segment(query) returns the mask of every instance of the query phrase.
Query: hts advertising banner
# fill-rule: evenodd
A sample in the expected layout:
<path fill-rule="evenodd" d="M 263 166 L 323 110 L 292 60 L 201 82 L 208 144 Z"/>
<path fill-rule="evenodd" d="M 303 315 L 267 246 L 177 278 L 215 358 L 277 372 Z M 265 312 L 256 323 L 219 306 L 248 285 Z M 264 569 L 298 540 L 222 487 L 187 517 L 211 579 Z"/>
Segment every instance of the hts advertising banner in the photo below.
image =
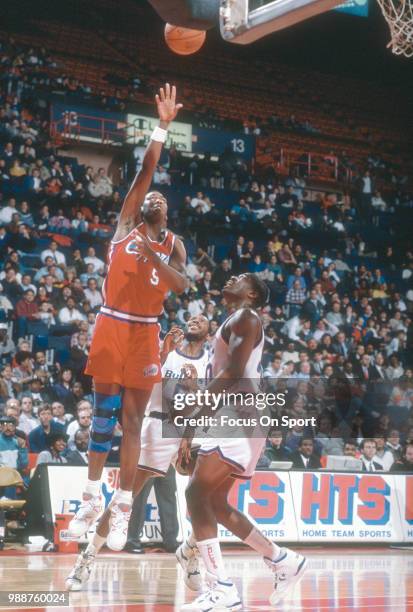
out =
<path fill-rule="evenodd" d="M 402 542 L 404 538 L 397 498 L 403 491 L 398 489 L 403 483 L 398 481 L 395 475 L 338 473 L 306 473 L 290 472 L 291 494 L 294 502 L 299 541 L 318 541 L 369 542 Z M 404 481 L 407 477 L 401 477 Z"/>
<path fill-rule="evenodd" d="M 230 503 L 250 516 L 252 521 L 271 539 L 288 542 L 310 541 L 315 542 L 331 541 L 376 543 L 397 542 L 413 542 L 413 476 L 371 473 L 291 472 L 257 471 L 250 481 L 236 481 L 230 495 Z M 56 513 L 75 513 L 80 504 L 83 485 L 87 477 L 87 467 L 48 466 L 49 492 L 53 518 Z M 142 541 L 157 542 L 162 539 L 157 502 L 153 490 L 148 499 Z M 186 510 L 185 494 L 188 478 L 177 474 L 177 496 L 180 536 L 189 534 L 191 526 Z M 102 491 L 107 506 L 119 485 L 119 468 L 104 468 Z M 219 536 L 224 542 L 236 542 L 237 538 L 220 525 Z"/>
<path fill-rule="evenodd" d="M 252 522 L 269 538 L 279 541 L 297 541 L 297 531 L 290 488 L 289 476 L 288 472 L 265 472 L 257 471 L 250 481 L 236 480 L 230 492 L 229 500 L 230 504 L 248 515 Z M 182 532 L 186 537 L 191 531 L 191 525 L 186 511 L 185 490 L 188 481 L 187 477 L 177 475 L 179 519 L 181 523 Z M 218 537 L 224 542 L 231 542 L 240 541 L 235 536 L 221 525 L 219 525 Z"/>
<path fill-rule="evenodd" d="M 399 510 L 401 518 L 401 527 L 403 535 L 403 541 L 413 543 L 413 475 L 405 476 L 399 475 L 394 477 L 395 485 L 397 492 L 397 498 L 399 505 Z"/>

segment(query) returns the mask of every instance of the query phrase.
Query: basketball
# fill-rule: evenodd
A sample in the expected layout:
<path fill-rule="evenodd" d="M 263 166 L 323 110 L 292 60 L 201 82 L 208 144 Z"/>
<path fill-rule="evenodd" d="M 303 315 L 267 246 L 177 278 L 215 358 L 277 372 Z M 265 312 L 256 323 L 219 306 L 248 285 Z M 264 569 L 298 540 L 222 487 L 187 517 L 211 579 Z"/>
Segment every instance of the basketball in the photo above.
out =
<path fill-rule="evenodd" d="M 195 30 L 177 26 L 167 23 L 165 26 L 165 40 L 169 48 L 175 53 L 181 55 L 190 55 L 198 51 L 204 43 L 206 36 L 206 32 L 201 30 Z"/>

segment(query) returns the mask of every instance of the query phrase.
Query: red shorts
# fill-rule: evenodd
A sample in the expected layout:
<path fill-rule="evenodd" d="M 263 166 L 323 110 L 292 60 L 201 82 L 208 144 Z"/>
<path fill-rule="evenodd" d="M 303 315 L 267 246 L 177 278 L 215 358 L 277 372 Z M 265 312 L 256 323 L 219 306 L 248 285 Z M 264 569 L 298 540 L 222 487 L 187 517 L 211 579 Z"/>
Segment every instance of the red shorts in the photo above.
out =
<path fill-rule="evenodd" d="M 155 323 L 135 323 L 114 319 L 103 314 L 99 314 L 96 319 L 96 323 L 85 373 L 92 376 L 102 383 L 116 383 L 126 388 L 151 389 L 155 383 L 161 381 L 160 346 L 159 336 L 160 326 Z"/>

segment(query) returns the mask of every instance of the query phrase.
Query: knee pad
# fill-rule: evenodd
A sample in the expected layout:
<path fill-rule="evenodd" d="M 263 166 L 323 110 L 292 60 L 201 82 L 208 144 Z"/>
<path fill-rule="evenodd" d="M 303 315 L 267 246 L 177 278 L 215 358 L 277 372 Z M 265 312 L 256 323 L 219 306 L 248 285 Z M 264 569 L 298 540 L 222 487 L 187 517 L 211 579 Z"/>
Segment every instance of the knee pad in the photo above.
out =
<path fill-rule="evenodd" d="M 105 453 L 110 452 L 114 429 L 118 420 L 118 416 L 121 405 L 121 395 L 107 395 L 99 393 L 94 393 L 94 415 L 92 421 L 91 435 L 89 445 L 89 450 L 100 453 Z"/>

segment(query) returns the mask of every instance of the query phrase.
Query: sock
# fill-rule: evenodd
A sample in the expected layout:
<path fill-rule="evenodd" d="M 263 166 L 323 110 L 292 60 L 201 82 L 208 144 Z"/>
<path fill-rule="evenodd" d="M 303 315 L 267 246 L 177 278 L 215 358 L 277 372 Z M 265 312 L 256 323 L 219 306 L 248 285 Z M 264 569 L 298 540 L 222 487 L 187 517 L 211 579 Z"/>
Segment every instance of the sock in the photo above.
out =
<path fill-rule="evenodd" d="M 95 497 L 100 495 L 100 480 L 90 480 L 90 478 L 87 482 L 86 487 L 85 489 L 86 493 L 90 494 Z"/>
<path fill-rule="evenodd" d="M 246 544 L 253 549 L 263 556 L 274 561 L 280 556 L 281 550 L 276 544 L 271 541 L 265 536 L 257 529 L 254 526 L 253 528 L 247 537 L 242 541 Z"/>
<path fill-rule="evenodd" d="M 132 491 L 125 491 L 127 490 L 118 489 L 115 493 L 113 500 L 117 503 L 132 505 Z"/>
<path fill-rule="evenodd" d="M 188 537 L 183 543 L 182 548 L 183 555 L 188 558 L 194 555 L 196 546 L 197 546 L 195 538 L 192 532 Z"/>
<path fill-rule="evenodd" d="M 208 573 L 216 576 L 217 580 L 224 582 L 229 582 L 227 574 L 224 567 L 220 546 L 218 538 L 213 538 L 197 542 L 198 549 L 203 560 Z"/>
<path fill-rule="evenodd" d="M 106 537 L 100 536 L 96 531 L 95 533 L 92 540 L 87 549 L 88 551 L 89 547 L 89 546 L 93 546 L 95 550 L 95 554 L 99 553 L 100 549 L 102 548 L 106 541 Z"/>

